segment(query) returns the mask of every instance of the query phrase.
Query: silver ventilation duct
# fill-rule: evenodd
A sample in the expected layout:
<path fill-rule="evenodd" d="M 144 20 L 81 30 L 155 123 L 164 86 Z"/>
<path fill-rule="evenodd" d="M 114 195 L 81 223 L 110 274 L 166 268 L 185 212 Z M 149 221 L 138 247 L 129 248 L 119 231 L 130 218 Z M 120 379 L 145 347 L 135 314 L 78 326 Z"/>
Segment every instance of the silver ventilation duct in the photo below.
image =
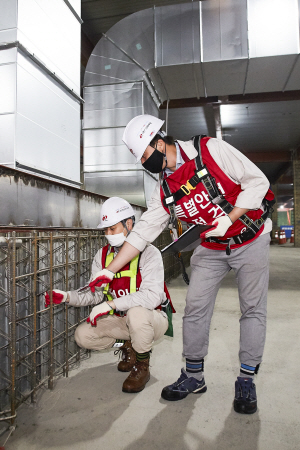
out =
<path fill-rule="evenodd" d="M 75 186 L 80 186 L 80 38 L 81 20 L 79 16 L 81 7 L 80 0 L 55 0 L 48 2 L 41 0 L 0 0 L 0 143 L 0 164 Z"/>
<path fill-rule="evenodd" d="M 169 99 L 216 96 L 300 89 L 299 28 L 299 0 L 209 0 L 161 7 L 138 12 L 117 23 L 97 44 L 88 62 L 84 82 L 84 168 L 86 189 L 106 195 L 122 195 L 129 200 L 144 205 L 153 186 L 152 180 L 140 165 L 135 167 L 132 155 L 126 149 L 121 140 L 124 128 L 130 119 L 138 114 L 147 113 L 158 115 L 159 104 Z"/>

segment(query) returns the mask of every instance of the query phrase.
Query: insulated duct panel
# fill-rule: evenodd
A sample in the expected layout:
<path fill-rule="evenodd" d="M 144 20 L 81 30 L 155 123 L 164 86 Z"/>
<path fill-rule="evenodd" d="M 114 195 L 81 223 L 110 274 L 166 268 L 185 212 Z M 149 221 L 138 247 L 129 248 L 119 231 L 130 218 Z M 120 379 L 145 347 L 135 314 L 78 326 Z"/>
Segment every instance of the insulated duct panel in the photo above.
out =
<path fill-rule="evenodd" d="M 16 63 L 11 63 L 9 64 L 0 64 L 0 114 L 14 113 L 16 105 Z"/>
<path fill-rule="evenodd" d="M 142 169 L 138 170 L 122 171 L 112 171 L 114 172 L 107 171 L 99 176 L 99 173 L 91 173 L 85 174 L 85 181 L 86 189 L 93 192 L 101 192 L 106 196 L 120 196 L 130 202 L 142 206 L 146 206 L 146 201 L 149 200 L 156 184 L 156 180 Z"/>
<path fill-rule="evenodd" d="M 68 0 L 68 1 L 72 7 L 79 16 L 81 15 L 81 0 Z"/>
<path fill-rule="evenodd" d="M 154 42 L 153 38 L 154 34 L 154 9 L 147 9 L 139 12 L 138 21 L 136 19 L 135 14 L 130 15 L 125 18 L 107 32 L 107 36 L 121 48 L 129 57 L 138 62 L 138 63 L 146 72 L 154 66 Z M 123 38 L 120 40 L 120 35 Z"/>
<path fill-rule="evenodd" d="M 15 136 L 14 132 L 15 128 L 15 114 L 0 114 L 0 134 L 1 138 L 0 153 L 0 161 L 4 164 L 8 166 L 13 168 L 15 164 Z"/>
<path fill-rule="evenodd" d="M 19 167 L 24 170 L 75 185 L 80 185 L 80 98 L 76 93 L 80 94 L 80 18 L 68 4 L 62 0 L 55 0 L 48 2 L 41 0 L 0 0 L 0 39 L 6 39 L 0 48 L 0 126 L 2 133 L 0 156 L 0 163 L 13 168 Z M 6 32 L 11 33 L 9 38 Z"/>
<path fill-rule="evenodd" d="M 285 85 L 292 70 L 295 60 L 295 55 L 281 55 L 279 56 L 272 56 L 264 58 L 251 58 L 249 61 L 248 74 L 245 89 L 245 93 L 266 92 L 270 92 L 270 86 L 272 86 L 272 90 L 277 91 L 281 91 Z M 260 76 L 264 73 L 264 77 Z"/>
<path fill-rule="evenodd" d="M 56 176 L 75 181 L 80 181 L 79 162 L 80 120 L 80 105 L 58 86 L 32 62 L 19 54 L 18 59 L 18 68 L 17 89 L 18 95 L 16 125 L 16 149 L 15 158 L 19 164 L 43 171 Z"/>
<path fill-rule="evenodd" d="M 155 14 L 156 30 L 155 34 L 156 42 L 156 67 L 167 66 L 200 62 L 200 33 L 199 10 L 199 2 L 194 2 L 190 3 L 160 7 L 155 9 Z"/>
<path fill-rule="evenodd" d="M 116 126 L 125 126 L 135 116 L 143 113 L 142 102 L 142 83 L 137 83 L 133 84 L 131 83 L 127 84 L 99 86 L 90 87 L 85 89 L 84 120 L 84 127 L 93 128 L 110 128 Z"/>
<path fill-rule="evenodd" d="M 87 87 L 83 89 L 86 100 L 84 107 L 84 144 L 85 152 L 84 157 L 85 189 L 108 196 L 115 195 L 120 195 L 130 201 L 145 206 L 147 201 L 150 197 L 149 190 L 153 191 L 155 180 L 145 172 L 140 164 L 136 165 L 134 157 L 123 143 L 122 138 L 125 126 L 132 118 L 146 111 L 151 114 L 158 115 L 157 108 L 151 96 L 143 82 Z"/>
<path fill-rule="evenodd" d="M 111 42 L 106 38 L 102 38 L 93 51 L 89 59 L 85 74 L 84 83 L 85 86 L 111 84 L 130 81 L 142 80 L 144 73 L 144 71 L 132 61 L 120 50 Z"/>
<path fill-rule="evenodd" d="M 49 2 L 42 0 L 18 0 L 18 39 L 30 52 L 35 54 L 45 65 L 49 69 L 62 79 L 66 84 L 78 94 L 80 94 L 80 57 L 80 30 L 81 25 L 63 0 L 52 0 Z"/>
<path fill-rule="evenodd" d="M 290 76 L 287 81 L 287 83 L 285 86 L 285 90 L 295 90 L 299 89 L 300 71 L 300 55 L 298 54 L 295 58 L 295 64 L 292 71 Z"/>
<path fill-rule="evenodd" d="M 202 58 L 203 62 L 248 58 L 247 27 L 247 0 L 211 0 L 206 2 L 201 2 L 202 44 L 203 53 Z"/>
<path fill-rule="evenodd" d="M 248 2 L 249 54 L 250 58 L 281 55 L 295 54 L 299 53 L 299 13 L 297 0 L 252 0 Z"/>
<path fill-rule="evenodd" d="M 246 77 L 248 64 L 248 60 L 245 59 L 241 60 L 234 60 L 211 62 L 203 63 L 203 71 L 205 80 L 206 94 L 210 96 L 229 95 L 238 93 L 243 93 Z"/>
<path fill-rule="evenodd" d="M 17 12 L 18 8 L 17 4 L 18 4 L 17 0 L 0 0 L 0 12 L 1 10 L 0 19 L 0 44 L 3 44 L 16 41 L 17 39 L 17 19 L 18 15 Z"/>
<path fill-rule="evenodd" d="M 172 99 L 190 98 L 197 97 L 197 98 L 205 96 L 204 84 L 200 64 L 183 64 L 179 66 L 158 67 L 157 69 L 165 87 L 166 85 L 169 98 Z"/>

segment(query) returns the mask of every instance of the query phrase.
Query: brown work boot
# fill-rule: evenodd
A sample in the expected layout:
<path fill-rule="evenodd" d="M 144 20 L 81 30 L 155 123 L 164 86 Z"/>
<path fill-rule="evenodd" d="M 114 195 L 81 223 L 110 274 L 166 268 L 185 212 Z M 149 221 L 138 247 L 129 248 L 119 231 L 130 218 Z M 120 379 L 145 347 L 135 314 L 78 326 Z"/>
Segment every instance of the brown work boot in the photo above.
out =
<path fill-rule="evenodd" d="M 117 352 L 121 351 L 122 355 L 122 359 L 119 363 L 117 367 L 119 371 L 124 372 L 130 372 L 134 365 L 136 361 L 136 354 L 132 347 L 130 339 L 129 341 L 125 341 L 124 345 L 122 347 L 121 346 Z"/>
<path fill-rule="evenodd" d="M 150 378 L 149 363 L 149 359 L 142 361 L 137 361 L 133 367 L 129 375 L 123 383 L 122 392 L 135 393 L 142 391 Z"/>

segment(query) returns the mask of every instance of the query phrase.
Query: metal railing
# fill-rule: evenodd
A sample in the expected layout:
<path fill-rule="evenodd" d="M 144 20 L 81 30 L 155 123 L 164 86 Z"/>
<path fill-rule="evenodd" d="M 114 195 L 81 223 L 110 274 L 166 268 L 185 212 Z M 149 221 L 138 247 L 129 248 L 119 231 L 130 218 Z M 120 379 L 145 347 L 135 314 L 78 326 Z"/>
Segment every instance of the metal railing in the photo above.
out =
<path fill-rule="evenodd" d="M 0 230 L 0 421 L 7 421 L 13 426 L 17 407 L 26 400 L 35 402 L 38 389 L 45 385 L 52 390 L 55 377 L 59 375 L 67 376 L 70 369 L 74 364 L 78 364 L 81 358 L 89 356 L 89 351 L 78 347 L 73 336 L 76 328 L 89 315 L 90 307 L 72 308 L 65 304 L 57 305 L 50 304 L 50 308 L 45 308 L 44 292 L 51 289 L 72 290 L 84 285 L 88 282 L 93 259 L 96 253 L 105 243 L 103 233 L 96 229 L 38 229 L 26 230 L 13 228 L 17 231 Z M 180 265 L 171 254 L 164 256 L 165 276 L 166 282 L 180 274 Z M 169 231 L 164 231 L 154 244 L 161 249 L 171 241 Z"/>

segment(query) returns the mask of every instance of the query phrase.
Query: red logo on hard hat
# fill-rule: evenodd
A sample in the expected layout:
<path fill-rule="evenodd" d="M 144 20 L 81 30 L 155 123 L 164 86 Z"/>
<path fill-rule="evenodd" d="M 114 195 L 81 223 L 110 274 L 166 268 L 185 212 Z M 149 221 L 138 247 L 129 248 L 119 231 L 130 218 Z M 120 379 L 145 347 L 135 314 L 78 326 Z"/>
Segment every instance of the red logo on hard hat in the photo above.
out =
<path fill-rule="evenodd" d="M 106 215 L 102 217 L 102 221 L 106 221 L 107 219 L 107 215 Z"/>

